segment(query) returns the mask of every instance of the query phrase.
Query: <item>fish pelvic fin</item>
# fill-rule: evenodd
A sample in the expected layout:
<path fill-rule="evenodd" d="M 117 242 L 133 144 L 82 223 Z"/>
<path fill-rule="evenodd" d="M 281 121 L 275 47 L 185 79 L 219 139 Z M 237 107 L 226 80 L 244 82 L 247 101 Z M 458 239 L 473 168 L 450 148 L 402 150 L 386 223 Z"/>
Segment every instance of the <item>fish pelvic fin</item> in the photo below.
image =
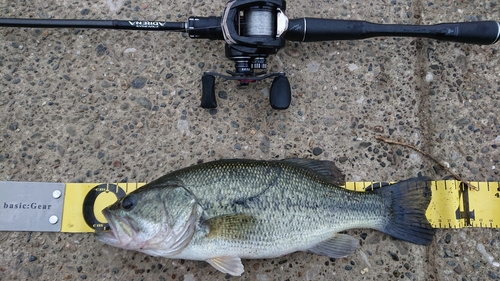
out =
<path fill-rule="evenodd" d="M 387 219 L 386 224 L 379 230 L 393 237 L 416 244 L 423 245 L 431 244 L 435 231 L 428 221 L 425 214 L 431 199 L 430 179 L 427 177 L 418 177 L 396 183 L 373 191 L 382 195 L 389 209 L 389 213 Z"/>
<path fill-rule="evenodd" d="M 319 255 L 326 256 L 332 258 L 340 258 L 345 257 L 350 255 L 358 248 L 359 242 L 358 240 L 351 236 L 346 234 L 336 234 L 331 238 L 321 242 L 306 251 Z"/>
<path fill-rule="evenodd" d="M 207 259 L 206 262 L 207 262 L 215 268 L 220 271 L 234 276 L 241 276 L 241 275 L 244 271 L 244 267 L 239 257 L 231 256 L 220 256 L 222 257 L 218 257 Z"/>

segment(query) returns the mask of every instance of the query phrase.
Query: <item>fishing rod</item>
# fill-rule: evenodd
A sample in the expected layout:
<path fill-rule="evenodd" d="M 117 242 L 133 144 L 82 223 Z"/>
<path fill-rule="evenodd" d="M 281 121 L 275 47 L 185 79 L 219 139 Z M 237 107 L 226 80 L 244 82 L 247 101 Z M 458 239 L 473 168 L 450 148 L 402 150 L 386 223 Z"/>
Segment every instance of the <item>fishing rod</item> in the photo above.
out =
<path fill-rule="evenodd" d="M 237 80 L 242 85 L 269 78 L 273 78 L 270 90 L 270 105 L 275 109 L 287 109 L 291 101 L 290 83 L 284 72 L 267 73 L 267 57 L 276 53 L 289 41 L 311 42 L 341 40 L 356 40 L 382 36 L 403 37 L 421 37 L 463 43 L 485 45 L 497 43 L 500 36 L 500 23 L 496 21 L 484 21 L 453 23 L 443 23 L 432 25 L 377 24 L 365 21 L 311 18 L 288 19 L 285 14 L 286 6 L 285 0 L 232 0 L 227 3 L 222 16 L 198 17 L 189 17 L 187 22 L 107 20 L 38 19 L 0 18 L 0 26 L 8 27 L 106 29 L 187 32 L 192 39 L 225 40 L 225 56 L 234 62 L 236 69 L 225 74 L 209 71 L 204 72 L 202 79 L 202 87 L 201 108 L 215 108 L 217 104 L 215 93 L 215 76 L 228 80 Z"/>

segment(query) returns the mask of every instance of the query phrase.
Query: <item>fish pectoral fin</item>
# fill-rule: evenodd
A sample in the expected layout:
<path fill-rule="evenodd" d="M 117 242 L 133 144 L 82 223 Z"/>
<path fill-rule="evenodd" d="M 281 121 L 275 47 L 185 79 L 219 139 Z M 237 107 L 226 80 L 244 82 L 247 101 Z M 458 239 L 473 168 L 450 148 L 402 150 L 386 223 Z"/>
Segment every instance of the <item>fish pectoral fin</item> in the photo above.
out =
<path fill-rule="evenodd" d="M 234 276 L 241 276 L 241 275 L 244 271 L 244 267 L 242 263 L 240 258 L 235 256 L 221 256 L 223 257 L 218 257 L 207 259 L 206 262 L 207 262 L 215 268 L 220 271 Z"/>
<path fill-rule="evenodd" d="M 233 214 L 229 215 L 223 215 L 215 217 L 209 219 L 205 222 L 209 228 L 209 233 L 207 234 L 207 238 L 220 238 L 234 240 L 239 240 L 246 239 L 246 234 L 250 231 L 254 229 L 256 225 L 256 220 L 253 216 L 244 214 Z"/>
<path fill-rule="evenodd" d="M 359 241 L 353 237 L 349 235 L 343 234 L 336 234 L 335 236 L 316 245 L 307 251 L 319 255 L 327 256 L 331 258 L 340 258 L 345 257 L 352 254 L 358 247 Z"/>

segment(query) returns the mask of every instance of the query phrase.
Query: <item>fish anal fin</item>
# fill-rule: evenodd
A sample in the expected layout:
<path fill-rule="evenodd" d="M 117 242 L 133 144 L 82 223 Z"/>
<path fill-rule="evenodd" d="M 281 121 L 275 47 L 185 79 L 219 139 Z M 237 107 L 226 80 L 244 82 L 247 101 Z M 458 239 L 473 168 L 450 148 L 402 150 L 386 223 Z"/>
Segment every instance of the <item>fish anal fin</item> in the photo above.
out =
<path fill-rule="evenodd" d="M 215 268 L 220 271 L 234 276 L 241 276 L 241 275 L 244 271 L 244 267 L 239 257 L 231 256 L 220 256 L 222 257 L 218 257 L 207 259 L 206 262 L 207 262 Z"/>
<path fill-rule="evenodd" d="M 319 175 L 327 182 L 332 184 L 341 185 L 341 186 L 345 184 L 345 176 L 341 170 L 336 166 L 334 162 L 330 161 L 311 159 L 290 158 L 282 160 L 281 161 L 297 165 L 301 167 L 309 170 L 314 173 Z"/>
<path fill-rule="evenodd" d="M 207 234 L 207 238 L 220 238 L 234 240 L 242 240 L 246 239 L 248 232 L 252 231 L 256 226 L 256 220 L 253 216 L 244 214 L 233 214 L 231 215 L 225 215 L 214 217 L 209 219 L 205 222 L 209 228 L 209 233 Z"/>
<path fill-rule="evenodd" d="M 327 240 L 321 242 L 307 251 L 318 255 L 327 256 L 331 258 L 340 258 L 348 256 L 352 254 L 358 247 L 359 241 L 353 237 L 349 235 L 343 234 L 336 234 L 335 236 Z"/>

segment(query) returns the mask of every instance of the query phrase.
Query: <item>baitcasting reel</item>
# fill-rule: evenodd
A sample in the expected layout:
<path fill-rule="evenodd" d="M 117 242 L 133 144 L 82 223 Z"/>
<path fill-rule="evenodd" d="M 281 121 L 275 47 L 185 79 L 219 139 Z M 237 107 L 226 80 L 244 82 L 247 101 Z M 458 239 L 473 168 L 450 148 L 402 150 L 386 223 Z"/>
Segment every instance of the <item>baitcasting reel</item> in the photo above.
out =
<path fill-rule="evenodd" d="M 222 39 L 226 40 L 225 49 L 225 56 L 235 62 L 235 71 L 227 71 L 228 75 L 207 71 L 202 77 L 202 91 L 201 108 L 213 108 L 217 106 L 215 94 L 215 76 L 230 80 L 238 80 L 241 86 L 245 86 L 252 82 L 274 77 L 270 91 L 270 104 L 275 109 L 285 109 L 289 107 L 291 100 L 291 93 L 289 81 L 284 72 L 266 74 L 267 63 L 266 59 L 269 55 L 277 53 L 285 44 L 284 34 L 288 28 L 288 18 L 284 15 L 285 5 L 285 0 L 256 1 L 252 0 L 236 0 L 228 3 L 221 17 L 211 17 L 205 18 L 189 17 L 187 31 L 191 38 L 204 38 L 213 40 Z M 207 33 L 207 26 L 212 28 Z"/>
<path fill-rule="evenodd" d="M 342 20 L 311 18 L 288 19 L 285 14 L 286 4 L 284 0 L 233 0 L 228 2 L 221 17 L 190 17 L 186 23 L 151 21 L 100 20 L 78 20 L 24 19 L 0 18 L 0 26 L 47 28 L 87 28 L 187 32 L 192 39 L 225 40 L 225 56 L 235 62 L 235 70 L 224 74 L 208 71 L 202 75 L 202 89 L 201 108 L 215 108 L 217 105 L 215 93 L 215 76 L 230 80 L 237 80 L 242 85 L 269 78 L 273 78 L 270 91 L 270 105 L 275 109 L 285 109 L 289 107 L 291 100 L 290 84 L 284 72 L 268 73 L 266 60 L 269 55 L 276 54 L 285 44 L 286 40 L 305 42 L 340 40 L 355 40 L 381 36 L 424 37 L 447 41 L 484 45 L 497 43 L 500 36 L 500 23 L 496 21 L 485 21 L 454 23 L 445 23 L 425 26 L 419 25 L 379 24 L 355 20 Z"/>

